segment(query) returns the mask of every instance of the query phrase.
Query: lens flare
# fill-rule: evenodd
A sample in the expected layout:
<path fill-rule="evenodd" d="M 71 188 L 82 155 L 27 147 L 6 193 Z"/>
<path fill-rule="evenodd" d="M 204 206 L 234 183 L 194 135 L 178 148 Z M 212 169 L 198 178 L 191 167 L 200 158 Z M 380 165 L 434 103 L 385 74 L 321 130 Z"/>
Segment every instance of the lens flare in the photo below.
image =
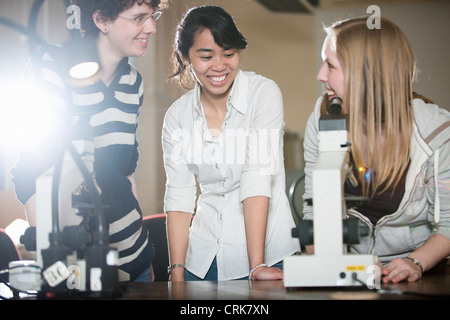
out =
<path fill-rule="evenodd" d="M 0 145 L 8 148 L 27 147 L 36 147 L 42 144 L 49 138 L 56 126 L 58 119 L 57 109 L 49 96 L 38 87 L 26 82 L 19 81 L 11 83 L 0 83 Z"/>
<path fill-rule="evenodd" d="M 70 76 L 75 79 L 79 80 L 83 80 L 91 77 L 96 74 L 99 70 L 99 66 L 98 63 L 94 62 L 85 62 L 77 65 L 71 68 L 69 72 Z"/>

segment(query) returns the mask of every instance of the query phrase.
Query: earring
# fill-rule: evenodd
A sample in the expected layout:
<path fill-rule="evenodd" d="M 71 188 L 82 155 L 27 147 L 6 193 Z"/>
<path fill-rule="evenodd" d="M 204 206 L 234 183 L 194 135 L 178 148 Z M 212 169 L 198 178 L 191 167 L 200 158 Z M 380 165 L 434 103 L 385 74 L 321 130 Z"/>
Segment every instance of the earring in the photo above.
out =
<path fill-rule="evenodd" d="M 108 27 L 107 29 L 106 27 L 102 30 L 106 33 L 108 33 L 109 29 L 108 31 Z"/>

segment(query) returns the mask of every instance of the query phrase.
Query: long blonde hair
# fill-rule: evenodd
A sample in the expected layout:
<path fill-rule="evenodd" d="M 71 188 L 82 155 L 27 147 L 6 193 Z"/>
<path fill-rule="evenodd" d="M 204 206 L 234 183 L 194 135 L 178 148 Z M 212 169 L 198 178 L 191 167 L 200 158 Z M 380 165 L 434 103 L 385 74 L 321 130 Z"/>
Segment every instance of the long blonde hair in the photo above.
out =
<path fill-rule="evenodd" d="M 408 166 L 410 155 L 410 144 L 413 126 L 413 111 L 412 102 L 413 98 L 414 58 L 411 48 L 405 36 L 398 26 L 386 19 L 381 18 L 381 29 L 369 29 L 366 24 L 367 18 L 358 18 L 341 21 L 326 29 L 340 63 L 344 71 L 345 89 L 343 100 L 343 111 L 349 115 L 349 138 L 355 167 L 375 171 L 375 175 L 370 176 L 370 184 L 367 180 L 367 173 L 364 169 L 358 171 L 359 180 L 362 185 L 363 194 L 373 196 L 376 192 L 381 193 L 391 188 L 395 189 Z"/>

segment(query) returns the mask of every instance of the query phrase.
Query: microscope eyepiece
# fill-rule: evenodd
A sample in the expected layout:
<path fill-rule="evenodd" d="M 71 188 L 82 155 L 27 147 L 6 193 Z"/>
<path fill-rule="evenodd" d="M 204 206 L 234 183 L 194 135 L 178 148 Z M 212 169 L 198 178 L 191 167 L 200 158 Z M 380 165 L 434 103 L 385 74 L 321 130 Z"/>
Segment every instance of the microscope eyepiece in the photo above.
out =
<path fill-rule="evenodd" d="M 330 107 L 329 111 L 331 115 L 336 115 L 341 113 L 342 109 L 342 99 L 336 96 L 337 97 L 332 98 L 330 102 Z"/>

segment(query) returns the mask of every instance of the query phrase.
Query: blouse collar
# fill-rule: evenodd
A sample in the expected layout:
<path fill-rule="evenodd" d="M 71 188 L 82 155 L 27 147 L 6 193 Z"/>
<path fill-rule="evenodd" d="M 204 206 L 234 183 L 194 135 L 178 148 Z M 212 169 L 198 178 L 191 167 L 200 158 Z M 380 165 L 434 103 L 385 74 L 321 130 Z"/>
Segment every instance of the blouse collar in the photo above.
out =
<path fill-rule="evenodd" d="M 239 70 L 233 83 L 232 88 L 227 100 L 227 110 L 231 106 L 239 112 L 245 115 L 247 110 L 247 99 L 246 94 L 248 91 L 248 79 L 243 71 Z M 193 105 L 199 114 L 204 114 L 201 106 L 201 102 L 200 98 L 201 88 L 200 84 L 197 81 L 194 88 Z"/>

